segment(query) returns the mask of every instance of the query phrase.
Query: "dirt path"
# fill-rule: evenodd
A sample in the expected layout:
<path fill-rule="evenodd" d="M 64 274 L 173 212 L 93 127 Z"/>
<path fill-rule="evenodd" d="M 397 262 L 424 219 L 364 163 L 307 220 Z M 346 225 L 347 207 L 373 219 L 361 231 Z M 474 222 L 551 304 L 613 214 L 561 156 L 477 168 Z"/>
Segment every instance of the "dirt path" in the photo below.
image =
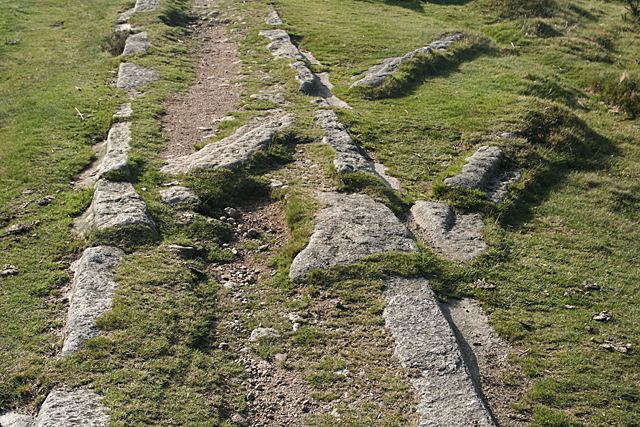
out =
<path fill-rule="evenodd" d="M 260 309 L 248 303 L 253 299 L 262 300 L 258 283 L 271 277 L 276 271 L 267 262 L 288 240 L 289 232 L 284 221 L 282 207 L 278 202 L 261 202 L 236 207 L 232 223 L 234 239 L 226 248 L 236 254 L 236 259 L 229 263 L 210 263 L 207 268 L 208 275 L 220 282 L 225 290 L 220 297 L 221 311 L 226 313 L 220 320 L 220 333 L 227 337 L 229 351 L 235 353 L 237 363 L 243 367 L 246 373 L 241 385 L 247 403 L 247 411 L 244 415 L 236 414 L 230 420 L 237 425 L 266 426 L 282 425 L 302 427 L 304 416 L 318 407 L 309 397 L 311 393 L 308 384 L 293 371 L 282 366 L 282 360 L 267 361 L 252 353 L 250 338 L 252 331 L 244 326 L 247 319 L 260 316 Z M 242 67 L 236 44 L 228 37 L 227 28 L 218 18 L 214 2 L 207 0 L 194 0 L 194 9 L 201 17 L 192 30 L 196 46 L 191 54 L 196 68 L 196 78 L 188 91 L 177 95 L 166 103 L 167 112 L 162 121 L 163 130 L 169 142 L 162 156 L 169 158 L 190 154 L 196 151 L 195 145 L 214 134 L 219 122 L 231 112 L 237 111 L 242 87 L 240 83 Z M 296 161 L 285 168 L 267 175 L 274 181 L 274 187 L 287 186 L 297 169 L 307 167 L 310 162 L 301 148 L 295 153 Z M 304 176 L 316 175 L 313 169 Z M 228 214 L 223 220 L 231 220 Z"/>
<path fill-rule="evenodd" d="M 195 151 L 195 144 L 214 134 L 218 123 L 229 113 L 237 110 L 241 91 L 240 77 L 241 65 L 236 45 L 228 36 L 226 27 L 215 19 L 215 14 L 207 16 L 214 2 L 207 0 L 194 0 L 195 11 L 202 13 L 201 19 L 194 25 L 192 37 L 198 41 L 191 55 L 196 68 L 196 79 L 187 92 L 180 93 L 166 103 L 166 114 L 162 121 L 164 131 L 170 142 L 165 149 L 164 157 L 172 157 L 189 154 Z"/>

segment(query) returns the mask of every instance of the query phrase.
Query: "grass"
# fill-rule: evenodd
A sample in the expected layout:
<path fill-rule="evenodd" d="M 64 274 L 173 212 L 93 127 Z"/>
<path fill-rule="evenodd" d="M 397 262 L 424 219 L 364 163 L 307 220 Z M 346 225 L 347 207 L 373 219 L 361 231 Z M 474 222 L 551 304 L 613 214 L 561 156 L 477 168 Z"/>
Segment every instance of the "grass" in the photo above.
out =
<path fill-rule="evenodd" d="M 283 351 L 290 355 L 284 366 L 306 379 L 316 400 L 336 404 L 343 426 L 408 425 L 413 401 L 404 372 L 394 363 L 382 320 L 381 279 L 388 274 L 428 276 L 440 297 L 467 295 L 480 299 L 499 334 L 528 352 L 513 360 L 534 383 L 514 409 L 536 426 L 636 425 L 640 406 L 637 350 L 627 354 L 604 350 L 599 344 L 612 337 L 638 345 L 638 224 L 640 218 L 638 129 L 633 117 L 638 33 L 623 20 L 624 6 L 618 2 L 575 0 L 560 3 L 493 0 L 439 2 L 328 0 L 323 2 L 276 0 L 287 30 L 330 71 L 336 94 L 355 108 L 339 112 L 351 135 L 402 181 L 403 195 L 387 190 L 377 180 L 356 174 L 333 177 L 344 191 L 366 192 L 402 214 L 411 200 L 442 197 L 463 208 L 481 209 L 485 213 L 490 250 L 467 268 L 442 260 L 423 247 L 419 254 L 381 254 L 353 266 L 315 273 L 304 286 L 287 281 L 288 265 L 309 240 L 317 205 L 302 184 L 272 193 L 272 202 L 282 204 L 290 238 L 271 263 L 277 274 L 259 283 L 246 305 L 255 315 L 239 319 L 247 331 L 261 323 L 282 331 L 281 337 L 254 344 L 253 351 L 266 360 Z M 243 112 L 221 132 L 221 137 L 267 107 L 248 96 L 279 84 L 297 118 L 293 128 L 246 168 L 229 173 L 204 173 L 188 179 L 206 205 L 188 221 L 184 211 L 160 204 L 158 190 L 167 178 L 158 173 L 164 141 L 159 121 L 167 95 L 187 87 L 194 73 L 188 57 L 188 1 L 165 1 L 160 12 L 136 16 L 133 23 L 147 30 L 153 45 L 149 55 L 130 60 L 159 71 L 161 78 L 133 103 L 131 169 L 136 187 L 159 228 L 158 242 L 196 246 L 197 258 L 186 261 L 151 245 L 135 245 L 118 272 L 119 287 L 113 310 L 98 321 L 104 332 L 71 358 L 56 360 L 66 307 L 63 295 L 69 282 L 68 266 L 87 243 L 72 238 L 69 225 L 90 203 L 91 191 L 71 191 L 68 182 L 92 160 L 91 144 L 103 140 L 123 95 L 111 87 L 122 41 L 111 37 L 115 16 L 128 5 L 126 1 L 105 0 L 101 6 L 52 1 L 0 2 L 0 56 L 0 88 L 5 95 L 0 103 L 0 227 L 39 221 L 29 233 L 0 237 L 4 263 L 16 265 L 19 274 L 0 278 L 0 375 L 0 412 L 14 407 L 33 411 L 54 385 L 89 385 L 104 395 L 115 425 L 225 425 L 231 413 L 245 412 L 240 370 L 233 359 L 234 345 L 224 352 L 218 344 L 235 342 L 238 337 L 224 325 L 233 307 L 225 291 L 201 272 L 211 263 L 232 261 L 234 255 L 221 247 L 230 239 L 228 226 L 207 218 L 230 204 L 270 197 L 263 175 L 287 166 L 297 144 L 319 139 L 309 99 L 300 93 L 287 62 L 272 60 L 259 33 L 268 9 L 266 2 L 233 3 L 241 20 L 232 21 L 244 62 Z M 525 178 L 502 205 L 494 208 L 466 194 L 444 194 L 438 185 L 475 147 L 498 142 L 514 165 L 525 168 Z M 369 100 L 349 90 L 352 78 L 387 57 L 400 56 L 452 30 L 472 34 L 492 49 L 446 58 L 423 58 L 402 71 L 385 97 Z M 295 332 L 281 314 L 283 310 L 309 319 Z M 334 416 L 314 415 L 306 423 L 319 426 L 336 424 Z M 497 285 L 494 290 L 477 290 L 470 285 L 479 277 Z M 614 315 L 609 322 L 596 323 L 590 316 L 606 309 Z M 498 140 L 494 135 L 504 131 L 520 132 L 520 139 Z M 318 149 L 313 153 L 324 168 L 328 152 Z M 621 88 L 612 83 L 626 71 L 630 77 Z M 585 280 L 599 283 L 599 291 L 583 289 Z M 608 85 L 594 85 L 593 76 L 607 76 Z M 51 205 L 37 204 L 44 196 L 55 196 Z"/>
<path fill-rule="evenodd" d="M 455 2 L 369 2 L 331 0 L 318 4 L 295 0 L 279 0 L 274 4 L 284 18 L 286 29 L 330 71 L 336 94 L 355 108 L 338 112 L 354 138 L 399 177 L 408 200 L 439 196 L 437 183 L 481 144 L 500 144 L 512 164 L 525 168 L 524 177 L 504 204 L 495 208 L 462 194 L 445 196 L 459 206 L 483 210 L 487 218 L 486 237 L 492 249 L 463 271 L 447 269 L 423 270 L 443 282 L 438 294 L 471 295 L 482 301 L 498 333 L 529 352 L 515 360 L 535 384 L 521 399 L 516 409 L 538 426 L 591 425 L 634 425 L 638 410 L 637 392 L 640 380 L 631 367 L 638 363 L 637 353 L 623 354 L 602 349 L 598 344 L 612 335 L 635 345 L 640 337 L 633 325 L 640 314 L 633 303 L 638 297 L 633 259 L 638 250 L 637 221 L 638 133 L 626 116 L 611 111 L 609 104 L 617 104 L 594 91 L 591 77 L 607 73 L 618 76 L 636 70 L 637 34 L 622 18 L 624 10 L 622 3 L 573 1 L 560 3 L 503 1 Z M 490 39 L 495 53 L 471 57 L 443 75 L 433 74 L 415 84 L 402 87 L 390 98 L 364 99 L 349 90 L 352 78 L 383 59 L 406 53 L 448 31 L 462 31 Z M 289 83 L 293 76 L 254 48 L 265 43 L 250 32 L 246 42 L 252 51 L 244 57 L 259 70 L 263 60 L 273 79 L 264 85 L 281 82 L 299 115 L 308 114 L 308 108 Z M 345 364 L 343 359 L 318 365 L 313 384 L 320 384 L 329 397 L 342 388 L 331 388 L 331 368 Z M 321 289 L 335 296 L 342 289 L 357 295 L 353 282 L 334 277 Z M 356 175 L 343 184 L 346 191 L 364 191 L 368 186 Z M 497 284 L 497 290 L 475 290 L 469 285 L 481 277 Z M 598 324 L 590 316 L 603 310 L 615 311 L 613 321 Z M 586 293 L 581 287 L 585 280 L 600 282 L 603 291 Z M 330 348 L 330 333 L 320 328 L 321 341 L 311 348 Z M 521 133 L 515 140 L 499 140 L 494 135 L 507 131 Z M 391 263 L 390 271 L 402 271 L 403 257 Z M 324 299 L 319 290 L 305 301 Z"/>
<path fill-rule="evenodd" d="M 110 33 L 114 15 L 123 7 L 123 1 L 105 1 L 99 9 L 88 3 L 77 4 L 65 1 L 31 1 L 21 2 L 1 1 L 0 54 L 3 58 L 0 68 L 0 90 L 3 94 L 0 109 L 0 226 L 39 221 L 39 225 L 25 235 L 0 237 L 2 263 L 15 265 L 20 273 L 14 276 L 0 278 L 0 315 L 3 319 L 0 337 L 0 411 L 19 405 L 30 405 L 34 397 L 41 396 L 43 379 L 49 359 L 60 345 L 56 332 L 61 329 L 66 308 L 61 295 L 69 279 L 66 267 L 82 246 L 73 240 L 70 231 L 72 217 L 80 214 L 90 203 L 90 191 L 72 192 L 68 184 L 80 170 L 89 163 L 92 155 L 91 145 L 105 138 L 115 106 L 123 98 L 108 86 L 115 64 L 110 53 L 101 50 L 101 42 Z M 40 206 L 37 202 L 46 196 L 54 196 L 52 204 Z M 82 112 L 85 119 L 80 118 L 75 108 Z"/>
<path fill-rule="evenodd" d="M 0 32 L 3 62 L 0 68 L 2 93 L 0 139 L 0 227 L 20 223 L 37 223 L 27 234 L 2 236 L 3 263 L 16 265 L 19 274 L 0 278 L 0 315 L 5 326 L 0 333 L 0 413 L 15 408 L 33 412 L 55 385 L 89 386 L 104 395 L 115 425 L 225 425 L 229 410 L 242 410 L 243 404 L 231 385 L 240 372 L 228 356 L 217 350 L 213 327 L 221 314 L 218 285 L 199 274 L 202 261 L 185 262 L 138 239 L 118 274 L 119 287 L 113 311 L 98 320 L 104 336 L 89 341 L 79 354 L 58 361 L 55 357 L 62 344 L 60 337 L 67 308 L 65 295 L 70 279 L 68 266 L 90 242 L 77 240 L 70 233 L 72 220 L 89 206 L 92 191 L 73 191 L 68 183 L 93 159 L 91 145 L 105 138 L 117 105 L 125 100 L 125 95 L 111 86 L 120 59 L 111 55 L 119 53 L 122 40 L 112 36 L 116 14 L 132 5 L 127 1 L 105 1 L 101 6 L 54 1 L 34 2 L 0 2 L 0 12 L 4 17 Z M 193 76 L 185 42 L 188 1 L 166 1 L 158 12 L 134 16 L 132 24 L 146 28 L 153 45 L 149 55 L 129 60 L 160 71 L 161 80 L 148 87 L 145 97 L 133 101 L 131 166 L 137 191 L 144 197 L 160 230 L 160 242 L 198 242 L 203 256 L 229 238 L 228 226 L 196 217 L 192 223 L 178 224 L 172 217 L 175 213 L 157 203 L 157 185 L 162 179 L 157 170 L 159 152 L 164 143 L 158 121 L 166 95 L 185 87 Z M 116 244 L 121 236 L 96 236 L 101 243 Z M 37 203 L 46 196 L 54 196 L 50 205 Z"/>

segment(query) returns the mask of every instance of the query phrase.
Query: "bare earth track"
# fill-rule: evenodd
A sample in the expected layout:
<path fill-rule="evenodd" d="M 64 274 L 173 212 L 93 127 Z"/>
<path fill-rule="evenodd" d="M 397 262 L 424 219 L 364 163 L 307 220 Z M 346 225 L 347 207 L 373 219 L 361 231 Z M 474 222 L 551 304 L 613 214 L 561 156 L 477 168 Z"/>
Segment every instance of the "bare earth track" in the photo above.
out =
<path fill-rule="evenodd" d="M 214 20 L 209 21 L 203 18 L 193 26 L 193 36 L 197 41 L 192 54 L 196 69 L 196 79 L 187 92 L 178 94 L 166 103 L 166 114 L 162 121 L 163 129 L 170 142 L 167 146 L 164 153 L 167 158 L 194 153 L 196 144 L 202 142 L 205 137 L 213 135 L 218 123 L 229 113 L 237 110 L 241 89 L 239 81 L 241 67 L 238 52 L 234 42 L 229 39 L 225 26 Z M 208 0 L 194 0 L 194 7 L 198 10 L 209 10 L 214 3 Z"/>

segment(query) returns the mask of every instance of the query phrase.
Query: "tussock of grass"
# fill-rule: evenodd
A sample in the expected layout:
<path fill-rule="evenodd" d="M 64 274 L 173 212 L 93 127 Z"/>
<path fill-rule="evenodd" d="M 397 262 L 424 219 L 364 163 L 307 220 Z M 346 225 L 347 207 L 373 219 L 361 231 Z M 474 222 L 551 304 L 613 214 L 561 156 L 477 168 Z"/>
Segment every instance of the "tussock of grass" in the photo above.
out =
<path fill-rule="evenodd" d="M 106 52 L 110 53 L 112 56 L 116 56 L 121 55 L 124 49 L 129 33 L 128 31 L 120 31 L 118 32 L 113 32 L 106 36 L 101 44 L 102 49 Z"/>
<path fill-rule="evenodd" d="M 233 170 L 228 170 L 227 169 L 214 171 L 200 171 L 192 174 L 185 179 L 186 185 L 192 188 L 201 200 L 204 206 L 205 212 L 216 213 L 229 206 L 236 206 L 245 204 L 269 196 L 269 184 L 263 179 L 249 175 L 243 169 Z"/>
<path fill-rule="evenodd" d="M 513 18 L 551 17 L 557 11 L 558 7 L 556 0 L 493 0 L 493 5 L 494 7 L 502 17 Z"/>
<path fill-rule="evenodd" d="M 640 113 L 640 79 L 637 74 L 632 74 L 625 72 L 620 75 L 609 73 L 602 76 L 593 82 L 592 86 L 597 92 L 601 93 L 604 99 L 608 104 L 616 107 L 626 114 L 628 118 L 636 118 Z"/>
<path fill-rule="evenodd" d="M 380 178 L 369 173 L 361 172 L 347 173 L 339 174 L 338 178 L 340 183 L 337 190 L 347 192 L 368 194 L 374 199 L 383 203 L 398 215 L 403 215 L 407 210 L 409 206 L 409 201 L 401 196 L 395 191 L 387 186 Z"/>
<path fill-rule="evenodd" d="M 463 40 L 457 42 L 445 51 L 435 51 L 418 55 L 401 65 L 398 71 L 386 79 L 382 85 L 373 88 L 362 86 L 350 89 L 355 93 L 368 99 L 374 99 L 398 97 L 406 95 L 410 93 L 427 79 L 438 76 L 445 76 L 455 71 L 463 62 L 472 60 L 478 56 L 492 51 L 489 40 L 483 37 L 466 35 Z"/>

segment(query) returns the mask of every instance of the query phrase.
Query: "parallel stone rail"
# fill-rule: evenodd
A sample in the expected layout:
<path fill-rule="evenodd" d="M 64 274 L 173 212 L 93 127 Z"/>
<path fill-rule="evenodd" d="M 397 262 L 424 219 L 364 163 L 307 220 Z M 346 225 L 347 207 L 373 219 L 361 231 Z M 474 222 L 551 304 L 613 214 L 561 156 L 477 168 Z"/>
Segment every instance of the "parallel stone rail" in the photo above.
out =
<path fill-rule="evenodd" d="M 296 256 L 291 266 L 289 276 L 292 281 L 299 282 L 304 280 L 312 270 L 323 269 L 342 264 L 352 264 L 372 254 L 392 251 L 417 252 L 417 247 L 406 227 L 400 222 L 389 208 L 365 195 L 350 195 L 334 193 L 319 193 L 318 200 L 327 205 L 317 213 L 315 229 L 306 248 Z"/>
<path fill-rule="evenodd" d="M 487 249 L 482 233 L 484 226 L 482 218 L 479 214 L 464 214 L 455 212 L 453 208 L 444 203 L 424 201 L 418 201 L 411 209 L 411 224 L 416 235 L 426 244 L 451 259 L 465 262 L 470 261 L 479 255 Z"/>
<path fill-rule="evenodd" d="M 230 169 L 238 167 L 249 160 L 257 152 L 265 149 L 273 140 L 277 133 L 289 127 L 293 122 L 293 115 L 277 110 L 266 117 L 260 117 L 241 127 L 232 135 L 218 142 L 209 144 L 200 150 L 192 154 L 172 159 L 162 168 L 161 172 L 174 175 L 185 174 L 196 170 L 217 169 Z"/>
<path fill-rule="evenodd" d="M 310 70 L 307 62 L 311 62 L 309 58 L 313 56 L 303 54 L 292 42 L 289 35 L 286 31 L 279 29 L 261 31 L 260 34 L 271 41 L 267 47 L 273 56 L 278 59 L 289 59 L 293 61 L 290 65 L 297 73 L 296 78 L 300 85 L 300 91 L 307 95 L 321 98 L 322 104 L 339 108 L 350 108 L 346 103 L 335 96 L 332 92 L 333 87 L 329 81 L 329 77 L 327 73 L 315 74 Z"/>
<path fill-rule="evenodd" d="M 146 204 L 134 189 L 133 185 L 127 182 L 113 182 L 102 179 L 96 183 L 92 203 L 89 209 L 76 223 L 77 228 L 81 235 L 86 235 L 93 230 L 105 232 L 121 229 L 136 229 L 137 232 L 151 236 L 155 236 L 157 232 L 155 224 L 152 219 L 148 216 Z"/>
<path fill-rule="evenodd" d="M 430 53 L 436 51 L 447 51 L 451 46 L 465 38 L 461 32 L 445 35 L 425 46 L 414 50 L 400 57 L 395 57 L 386 59 L 381 63 L 372 67 L 365 73 L 363 77 L 352 84 L 351 87 L 357 87 L 361 86 L 372 87 L 377 87 L 383 84 L 386 79 L 397 72 L 403 64 L 409 61 L 420 54 Z"/>
<path fill-rule="evenodd" d="M 72 293 L 66 326 L 65 338 L 62 350 L 63 357 L 76 351 L 89 339 L 98 335 L 96 323 L 97 318 L 112 308 L 112 300 L 117 284 L 113 279 L 115 271 L 124 256 L 124 252 L 118 248 L 105 246 L 87 248 L 78 263 L 73 280 Z"/>
<path fill-rule="evenodd" d="M 488 199 L 496 203 L 500 202 L 508 192 L 508 187 L 520 178 L 521 172 L 517 170 L 503 170 L 504 157 L 502 152 L 498 147 L 486 146 L 481 146 L 473 155 L 468 158 L 460 173 L 444 180 L 444 184 L 451 187 L 459 187 L 479 190 L 485 193 Z"/>
<path fill-rule="evenodd" d="M 123 55 L 136 54 L 140 54 L 147 53 L 150 46 L 147 32 L 141 32 L 136 34 L 132 34 L 127 38 L 123 52 Z"/>
<path fill-rule="evenodd" d="M 108 411 L 102 403 L 102 398 L 89 389 L 79 389 L 72 391 L 61 389 L 51 391 L 40 408 L 39 414 L 35 417 L 14 413 L 10 413 L 0 417 L 0 426 L 5 427 L 108 427 L 110 419 Z"/>
<path fill-rule="evenodd" d="M 106 152 L 99 167 L 90 170 L 89 182 L 97 179 L 92 203 L 89 209 L 76 223 L 77 230 L 84 235 L 94 230 L 127 229 L 134 227 L 139 231 L 153 235 L 157 233 L 154 222 L 148 217 L 146 205 L 129 182 L 109 182 L 112 177 L 129 178 L 128 155 L 131 137 L 130 122 L 117 122 L 110 130 L 106 144 Z M 113 279 L 117 267 L 125 255 L 121 249 L 108 246 L 88 247 L 78 262 L 74 276 L 64 340 L 61 356 L 67 356 L 75 352 L 89 339 L 99 334 L 95 319 L 111 309 L 113 297 L 117 284 Z M 108 427 L 110 419 L 108 410 L 102 403 L 102 398 L 94 392 L 85 388 L 70 390 L 59 388 L 50 391 L 36 417 L 12 412 L 0 416 L 0 427 Z M 137 95 L 137 91 L 158 78 L 158 73 L 130 63 L 121 63 L 116 86 L 133 96 Z M 131 27 L 127 22 L 134 13 L 154 11 L 159 5 L 161 0 L 137 0 L 136 5 L 119 16 L 115 31 L 130 31 Z M 146 31 L 128 36 L 123 54 L 145 53 L 150 45 Z M 120 120 L 128 119 L 132 113 L 131 104 L 123 104 L 113 116 Z"/>
<path fill-rule="evenodd" d="M 369 159 L 351 137 L 347 131 L 346 127 L 340 122 L 335 112 L 331 110 L 318 110 L 315 115 L 316 121 L 323 129 L 325 133 L 323 138 L 323 142 L 329 144 L 336 152 L 336 158 L 334 161 L 334 168 L 338 173 L 361 172 L 371 173 L 377 175 L 373 161 Z"/>
<path fill-rule="evenodd" d="M 130 149 L 131 133 L 129 122 L 121 122 L 113 125 L 109 132 L 106 144 L 106 152 L 98 174 L 98 178 L 111 176 L 128 178 L 130 174 L 128 163 L 128 154 Z"/>
<path fill-rule="evenodd" d="M 386 326 L 395 338 L 395 355 L 410 374 L 410 380 L 418 398 L 418 412 L 421 416 L 420 427 L 465 427 L 470 426 L 487 427 L 495 425 L 490 414 L 475 388 L 469 370 L 466 366 L 451 327 L 445 318 L 438 304 L 437 299 L 426 279 L 420 278 L 401 278 L 396 277 L 385 280 L 385 293 L 386 305 L 384 312 Z"/>
<path fill-rule="evenodd" d="M 152 82 L 158 80 L 159 76 L 157 71 L 148 69 L 132 63 L 121 63 L 119 69 L 116 85 L 119 88 L 129 92 L 131 96 L 135 96 L 139 90 L 143 88 Z"/>

